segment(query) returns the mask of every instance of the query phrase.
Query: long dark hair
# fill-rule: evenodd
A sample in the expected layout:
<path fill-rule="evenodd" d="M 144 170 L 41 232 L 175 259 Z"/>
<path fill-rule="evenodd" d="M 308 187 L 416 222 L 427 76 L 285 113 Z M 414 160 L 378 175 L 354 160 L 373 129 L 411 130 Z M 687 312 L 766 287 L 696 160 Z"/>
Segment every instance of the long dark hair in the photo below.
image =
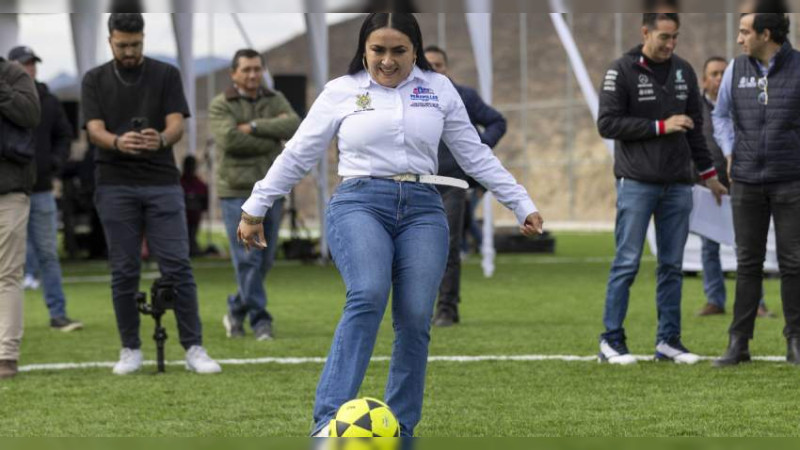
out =
<path fill-rule="evenodd" d="M 388 27 L 401 32 L 409 38 L 413 46 L 416 53 L 416 66 L 425 71 L 433 71 L 433 69 L 425 57 L 421 30 L 417 21 L 413 14 L 407 13 L 370 13 L 364 21 L 360 30 L 357 50 L 355 55 L 350 64 L 348 71 L 348 75 L 353 75 L 363 70 L 366 42 L 371 33 L 379 29 Z"/>

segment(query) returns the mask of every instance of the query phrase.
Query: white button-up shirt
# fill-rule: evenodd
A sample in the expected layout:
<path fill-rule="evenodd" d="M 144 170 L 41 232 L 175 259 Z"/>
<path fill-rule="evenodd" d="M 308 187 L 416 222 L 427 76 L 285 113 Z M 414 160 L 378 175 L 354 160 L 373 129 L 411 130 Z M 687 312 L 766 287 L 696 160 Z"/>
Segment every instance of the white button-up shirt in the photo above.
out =
<path fill-rule="evenodd" d="M 458 93 L 448 78 L 435 72 L 427 72 L 415 67 L 409 77 L 396 88 L 389 88 L 376 83 L 366 71 L 332 80 L 316 100 L 294 136 L 274 163 L 263 180 L 256 183 L 251 196 L 242 208 L 247 214 L 262 217 L 276 200 L 286 195 L 312 168 L 323 156 L 334 136 L 338 137 L 339 157 L 338 175 L 342 177 L 386 177 L 404 174 L 435 175 L 438 169 L 438 143 L 443 139 L 462 169 L 494 194 L 499 201 L 514 212 L 520 224 L 537 209 L 525 190 L 501 164 L 489 147 L 482 143 Z"/>

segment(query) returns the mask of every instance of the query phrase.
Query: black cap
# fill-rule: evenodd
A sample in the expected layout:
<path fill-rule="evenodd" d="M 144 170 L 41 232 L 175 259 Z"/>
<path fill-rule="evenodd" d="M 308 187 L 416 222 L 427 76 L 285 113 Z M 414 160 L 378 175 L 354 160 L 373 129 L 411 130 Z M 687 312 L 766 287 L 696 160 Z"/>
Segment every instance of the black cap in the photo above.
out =
<path fill-rule="evenodd" d="M 24 64 L 33 61 L 38 62 L 42 62 L 41 58 L 38 57 L 30 47 L 24 46 L 19 46 L 10 50 L 8 55 L 8 59 L 12 61 L 17 61 Z"/>

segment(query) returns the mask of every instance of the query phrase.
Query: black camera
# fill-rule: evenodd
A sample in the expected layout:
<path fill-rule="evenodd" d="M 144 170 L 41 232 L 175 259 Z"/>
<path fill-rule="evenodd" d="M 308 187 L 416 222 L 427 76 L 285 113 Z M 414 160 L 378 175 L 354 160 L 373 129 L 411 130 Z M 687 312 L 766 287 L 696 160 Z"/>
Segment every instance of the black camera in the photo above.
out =
<path fill-rule="evenodd" d="M 151 288 L 151 303 L 147 305 L 147 299 L 146 294 L 140 292 L 137 298 L 137 302 L 139 306 L 139 311 L 145 315 L 150 315 L 154 317 L 158 316 L 162 316 L 169 310 L 173 310 L 177 299 L 177 292 L 173 283 L 165 281 L 162 278 L 155 280 Z"/>
<path fill-rule="evenodd" d="M 159 373 L 165 372 L 165 363 L 164 350 L 167 334 L 161 323 L 162 316 L 169 310 L 174 310 L 178 296 L 175 283 L 161 279 L 156 279 L 151 287 L 151 303 L 147 303 L 147 294 L 143 293 L 138 293 L 136 297 L 139 312 L 144 315 L 148 315 L 153 317 L 156 323 L 155 333 L 153 337 L 156 342 L 157 350 L 157 364 Z"/>

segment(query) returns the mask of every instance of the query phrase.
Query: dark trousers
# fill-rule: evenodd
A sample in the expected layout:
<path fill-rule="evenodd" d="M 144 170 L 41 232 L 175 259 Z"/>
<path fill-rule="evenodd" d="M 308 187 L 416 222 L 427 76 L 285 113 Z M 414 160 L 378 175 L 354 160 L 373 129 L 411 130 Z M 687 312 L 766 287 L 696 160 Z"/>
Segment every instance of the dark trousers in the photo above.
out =
<path fill-rule="evenodd" d="M 781 280 L 781 294 L 786 324 L 785 337 L 800 337 L 800 181 L 759 184 L 733 183 L 732 200 L 734 224 L 736 235 L 738 267 L 735 305 L 733 322 L 730 329 L 731 334 L 752 339 L 758 306 L 762 295 L 763 265 L 765 260 L 767 240 L 771 216 L 775 223 L 777 251 Z"/>
<path fill-rule="evenodd" d="M 181 345 L 186 349 L 194 345 L 202 345 L 202 335 L 195 282 L 190 265 L 188 236 L 183 191 L 179 185 L 168 186 L 98 186 L 95 196 L 95 202 L 105 232 L 112 274 L 112 292 L 117 324 L 123 348 L 139 349 L 142 345 L 139 335 L 140 317 L 134 295 L 139 291 L 142 239 L 146 237 L 150 252 L 157 259 L 162 278 L 175 284 L 178 296 L 175 306 L 175 312 Z"/>
<path fill-rule="evenodd" d="M 438 187 L 442 197 L 450 232 L 449 241 L 449 253 L 445 273 L 439 289 L 438 310 L 447 309 L 456 314 L 460 300 L 461 244 L 463 239 L 466 202 L 466 191 L 462 189 L 449 187 Z"/>

